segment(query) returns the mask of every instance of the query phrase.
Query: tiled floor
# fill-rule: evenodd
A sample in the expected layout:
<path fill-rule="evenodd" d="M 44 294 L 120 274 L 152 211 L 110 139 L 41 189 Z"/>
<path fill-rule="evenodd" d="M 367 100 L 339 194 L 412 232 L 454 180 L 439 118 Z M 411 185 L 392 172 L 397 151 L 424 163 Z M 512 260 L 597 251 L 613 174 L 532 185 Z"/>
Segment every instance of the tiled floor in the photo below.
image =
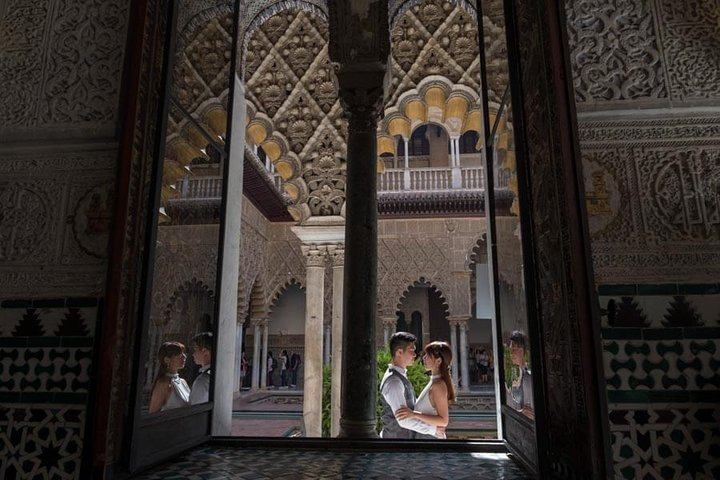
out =
<path fill-rule="evenodd" d="M 397 480 L 402 479 L 422 480 L 439 479 L 467 480 L 472 479 L 494 479 L 513 480 L 530 478 L 511 460 L 504 454 L 474 453 L 417 453 L 340 452 L 328 451 L 247 449 L 224 446 L 203 446 L 183 455 L 175 460 L 134 478 L 141 480 L 173 480 L 177 479 L 200 480 L 251 480 L 270 479 L 274 480 L 359 479 Z"/>

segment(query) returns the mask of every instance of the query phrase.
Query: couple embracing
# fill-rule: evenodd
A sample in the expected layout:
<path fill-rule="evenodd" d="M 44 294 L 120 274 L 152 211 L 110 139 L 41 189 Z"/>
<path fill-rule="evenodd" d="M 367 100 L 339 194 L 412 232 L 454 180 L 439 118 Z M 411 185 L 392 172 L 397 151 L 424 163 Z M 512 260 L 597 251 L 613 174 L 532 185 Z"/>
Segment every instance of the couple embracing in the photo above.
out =
<path fill-rule="evenodd" d="M 407 377 L 407 367 L 414 363 L 416 356 L 416 336 L 407 332 L 397 332 L 390 339 L 390 350 L 393 362 L 388 367 L 380 384 L 381 402 L 383 407 L 381 439 L 429 439 L 446 438 L 445 429 L 449 420 L 449 403 L 455 400 L 455 391 L 450 374 L 452 355 L 450 347 L 446 342 L 430 342 L 423 350 L 422 360 L 425 369 L 431 373 L 431 378 L 417 399 L 412 386 Z"/>

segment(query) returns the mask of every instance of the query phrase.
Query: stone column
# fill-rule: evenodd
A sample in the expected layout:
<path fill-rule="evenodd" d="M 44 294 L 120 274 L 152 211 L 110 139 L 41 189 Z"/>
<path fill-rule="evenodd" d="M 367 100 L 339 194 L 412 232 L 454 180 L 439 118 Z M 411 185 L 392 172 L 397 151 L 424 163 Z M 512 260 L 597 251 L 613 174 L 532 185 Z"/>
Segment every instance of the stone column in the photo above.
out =
<path fill-rule="evenodd" d="M 245 143 L 245 114 L 246 110 L 244 86 L 237 76 L 233 74 L 234 93 L 229 97 L 233 99 L 232 109 L 233 117 L 229 124 L 230 130 L 228 135 L 229 147 L 225 180 L 226 191 L 225 208 L 222 233 L 222 251 L 217 253 L 222 259 L 218 297 L 219 306 L 212 371 L 214 392 L 213 396 L 212 435 L 224 436 L 231 434 L 234 378 L 235 338 L 237 319 L 237 300 L 240 260 L 241 218 L 243 196 L 242 192 Z"/>
<path fill-rule="evenodd" d="M 385 68 L 379 68 L 370 72 L 340 72 L 341 95 L 349 118 L 347 153 L 346 220 L 345 247 L 346 251 L 345 277 L 343 366 L 342 385 L 343 398 L 340 437 L 375 437 L 375 405 L 376 397 L 375 360 L 375 324 L 377 305 L 377 243 L 376 134 L 378 111 L 382 99 L 381 79 Z M 367 85 L 354 84 L 352 88 L 348 88 L 348 83 L 367 81 Z"/>
<path fill-rule="evenodd" d="M 340 0 L 328 0 L 330 34 L 329 49 L 331 60 L 339 65 L 338 73 L 339 93 L 348 122 L 346 173 L 345 285 L 344 294 L 342 401 L 339 437 L 362 438 L 376 438 L 376 405 L 377 391 L 375 343 L 377 304 L 377 124 L 382 104 L 387 59 L 390 52 L 388 2 L 381 0 L 352 1 Z"/>
<path fill-rule="evenodd" d="M 256 319 L 251 321 L 253 328 L 253 338 L 254 342 L 253 355 L 252 376 L 251 383 L 251 390 L 256 390 L 259 388 L 260 372 L 260 368 L 262 364 L 261 357 L 261 336 L 260 321 Z"/>
<path fill-rule="evenodd" d="M 458 356 L 457 335 L 458 324 L 457 320 L 449 319 L 450 327 L 450 338 L 451 348 L 453 359 L 453 365 L 451 369 L 453 383 L 457 386 L 459 385 L 459 381 L 458 371 L 460 363 L 460 360 Z"/>
<path fill-rule="evenodd" d="M 344 275 L 344 249 L 342 243 L 341 245 L 328 247 L 328 249 L 333 266 L 333 288 L 332 321 L 332 367 L 331 390 L 331 436 L 334 437 L 338 436 L 340 431 L 341 399 L 343 327 L 343 297 Z"/>
<path fill-rule="evenodd" d="M 468 323 L 468 319 L 458 320 L 458 325 L 460 332 L 460 339 L 459 343 L 460 349 L 459 355 L 460 357 L 460 361 L 462 385 L 461 390 L 466 392 L 469 391 L 469 370 L 467 337 Z"/>
<path fill-rule="evenodd" d="M 458 189 L 462 187 L 462 176 L 460 168 L 459 147 L 459 139 L 456 137 L 451 137 L 450 141 L 452 148 L 452 157 L 451 180 L 453 189 Z"/>
<path fill-rule="evenodd" d="M 235 350 L 235 358 L 234 369 L 235 373 L 234 378 L 234 391 L 239 392 L 241 387 L 240 382 L 240 376 L 243 345 L 244 335 L 244 323 L 236 323 Z"/>
<path fill-rule="evenodd" d="M 303 413 L 305 437 L 322 437 L 322 382 L 323 348 L 324 279 L 327 246 L 303 245 L 302 250 L 307 262 L 306 285 L 306 307 L 304 347 L 305 351 L 304 368 Z"/>
<path fill-rule="evenodd" d="M 381 322 L 382 320 L 383 332 L 383 342 L 384 340 L 383 346 L 388 348 L 390 338 L 393 333 L 395 333 L 396 328 L 397 324 L 397 317 L 382 317 Z"/>
<path fill-rule="evenodd" d="M 331 353 L 331 323 L 324 323 L 324 330 L 323 353 L 323 365 L 326 365 L 330 363 Z"/>
<path fill-rule="evenodd" d="M 408 139 L 403 138 L 404 143 L 405 147 L 404 164 L 403 181 L 403 190 L 411 190 L 411 180 L 409 166 L 409 154 L 408 150 L 409 146 L 409 142 Z"/>
<path fill-rule="evenodd" d="M 260 388 L 267 388 L 267 366 L 268 344 L 268 320 L 264 319 L 261 324 L 262 336 L 262 351 L 259 359 L 261 362 L 261 369 Z"/>

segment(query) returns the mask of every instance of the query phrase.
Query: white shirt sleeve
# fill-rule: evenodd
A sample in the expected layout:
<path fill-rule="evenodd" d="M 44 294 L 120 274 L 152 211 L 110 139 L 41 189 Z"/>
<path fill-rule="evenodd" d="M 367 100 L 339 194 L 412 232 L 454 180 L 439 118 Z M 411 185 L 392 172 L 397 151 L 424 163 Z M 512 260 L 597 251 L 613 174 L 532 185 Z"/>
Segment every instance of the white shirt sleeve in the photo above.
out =
<path fill-rule="evenodd" d="M 404 392 L 404 386 L 401 380 L 392 375 L 383 386 L 381 393 L 394 413 L 401 407 L 407 407 Z M 402 420 L 397 420 L 400 427 L 424 434 L 432 435 L 436 435 L 436 427 L 428 424 L 418 419 L 412 418 L 406 418 Z"/>

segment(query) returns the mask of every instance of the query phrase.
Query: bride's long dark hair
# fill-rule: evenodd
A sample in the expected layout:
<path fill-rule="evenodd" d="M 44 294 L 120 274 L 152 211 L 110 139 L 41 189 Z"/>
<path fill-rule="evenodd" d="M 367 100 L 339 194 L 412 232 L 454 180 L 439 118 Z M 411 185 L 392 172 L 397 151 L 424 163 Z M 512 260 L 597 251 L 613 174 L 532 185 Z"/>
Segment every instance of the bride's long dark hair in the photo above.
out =
<path fill-rule="evenodd" d="M 434 358 L 440 358 L 441 362 L 439 369 L 440 374 L 447 387 L 449 401 L 455 401 L 456 395 L 450 372 L 450 368 L 452 364 L 452 354 L 450 346 L 447 342 L 439 341 L 435 341 L 426 345 L 424 349 L 424 353 Z"/>
<path fill-rule="evenodd" d="M 166 374 L 168 373 L 168 364 L 165 360 L 177 355 L 185 353 L 185 346 L 179 342 L 164 342 L 160 348 L 157 355 L 159 362 L 159 368 L 153 386 L 159 382 L 167 380 Z"/>

